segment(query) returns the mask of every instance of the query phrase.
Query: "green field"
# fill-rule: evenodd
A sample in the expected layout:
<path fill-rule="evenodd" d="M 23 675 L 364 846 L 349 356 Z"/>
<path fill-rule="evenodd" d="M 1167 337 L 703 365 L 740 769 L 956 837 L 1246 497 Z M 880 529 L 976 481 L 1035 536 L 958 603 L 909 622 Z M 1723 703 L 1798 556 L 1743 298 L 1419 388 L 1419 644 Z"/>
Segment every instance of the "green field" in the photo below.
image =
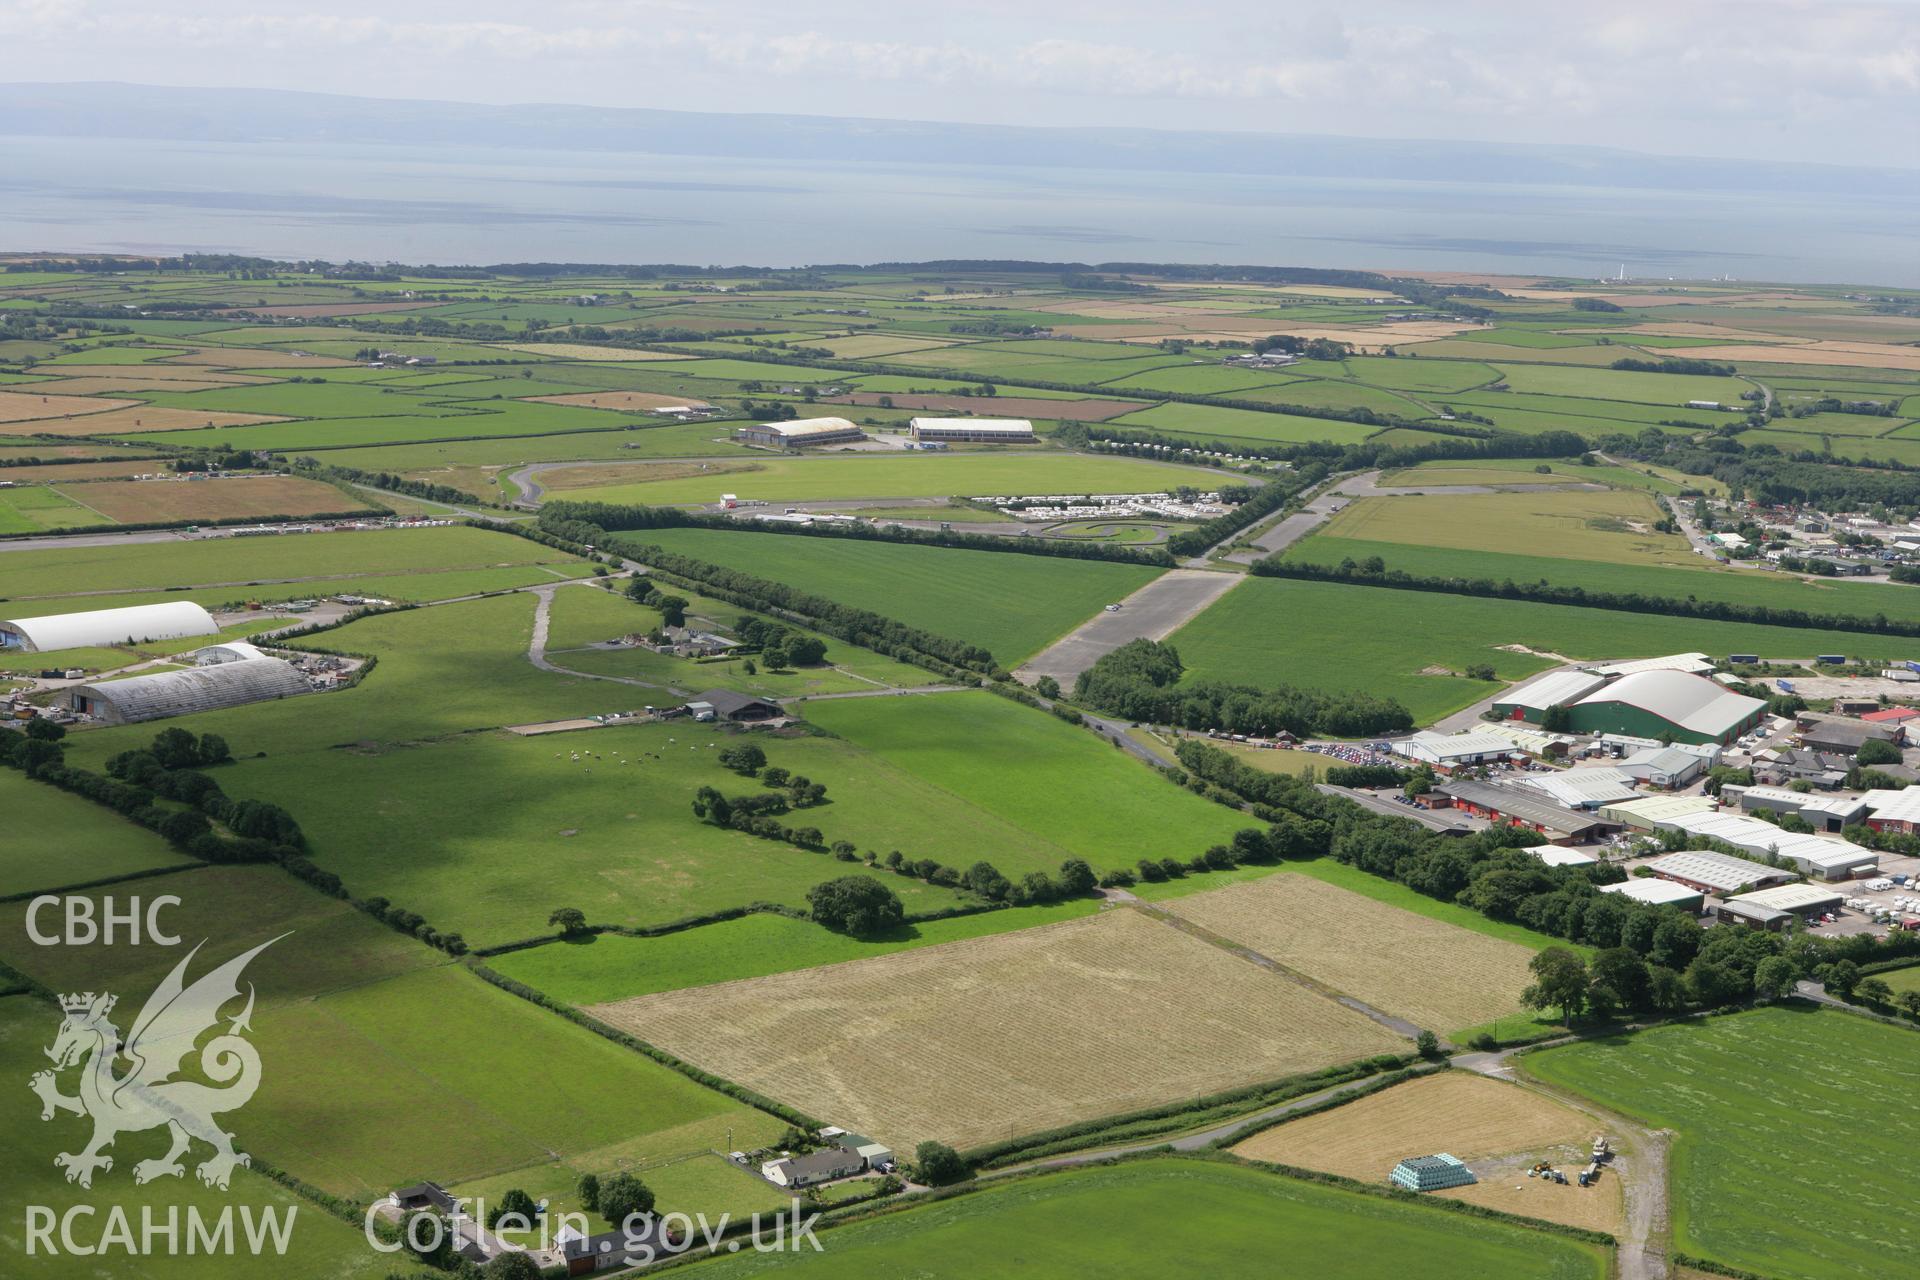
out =
<path fill-rule="evenodd" d="M 1289 684 L 1307 688 L 1370 692 L 1402 702 L 1419 723 L 1429 723 L 1501 690 L 1500 684 L 1421 672 L 1431 665 L 1459 671 L 1472 664 L 1491 664 L 1501 681 L 1513 682 L 1557 664 L 1549 660 L 1496 647 L 1516 643 L 1578 659 L 1631 658 L 1697 650 L 1712 653 L 1755 651 L 1783 657 L 1890 647 L 1890 642 L 1849 633 L 1695 620 L 1570 606 L 1503 601 L 1383 588 L 1255 577 L 1244 582 L 1171 637 L 1192 677 L 1257 686 Z"/>
<path fill-rule="evenodd" d="M 1406 543 L 1478 551 L 1547 553 L 1566 559 L 1637 565 L 1687 565 L 1700 559 L 1683 536 L 1653 530 L 1664 513 L 1650 495 L 1634 490 L 1544 490 L 1524 492 L 1378 497 L 1350 502 L 1322 528 L 1327 537 L 1390 543 Z"/>
<path fill-rule="evenodd" d="M 1634 1035 L 1543 1051 L 1520 1059 L 1523 1070 L 1551 1084 L 1580 1093 L 1649 1125 L 1676 1130 L 1671 1169 L 1673 1229 L 1677 1248 L 1786 1280 L 1838 1280 L 1884 1272 L 1888 1259 L 1910 1257 L 1920 1248 L 1920 1224 L 1912 1219 L 1905 1156 L 1920 1139 L 1920 1120 L 1901 1103 L 1916 1085 L 1920 1046 L 1913 1033 L 1837 1012 L 1795 1008 L 1769 1010 L 1664 1027 Z"/>
<path fill-rule="evenodd" d="M 113 522 L 59 491 L 43 485 L 33 485 L 0 491 L 0 535 L 35 534 L 56 530 L 108 524 Z"/>
<path fill-rule="evenodd" d="M 1109 426 L 1146 428 L 1166 434 L 1189 436 L 1203 440 L 1242 440 L 1255 443 L 1282 444 L 1327 441 L 1338 443 L 1360 443 L 1381 428 L 1333 419 L 1180 402 L 1158 405 L 1110 420 Z"/>
<path fill-rule="evenodd" d="M 769 579 L 938 634 L 984 646 L 1007 668 L 1042 649 L 1111 602 L 1120 600 L 1161 573 L 1156 567 L 1029 556 L 1023 554 L 902 545 L 808 536 L 701 529 L 658 529 L 619 536 L 627 547 L 652 545 Z"/>
<path fill-rule="evenodd" d="M 850 454 L 807 458 L 770 457 L 733 465 L 716 475 L 686 476 L 550 491 L 553 499 L 614 503 L 668 504 L 717 502 L 722 491 L 764 501 L 814 501 L 856 498 L 1013 496 L 1076 493 L 1121 493 L 1165 491 L 1183 485 L 1210 490 L 1219 484 L 1219 472 L 1119 458 L 1048 452 L 1024 453 L 959 453 L 899 456 Z"/>
<path fill-rule="evenodd" d="M 1649 373 L 1556 365 L 1507 365 L 1500 366 L 1500 373 L 1512 391 L 1685 407 L 1690 400 L 1712 400 L 1724 405 L 1739 406 L 1741 394 L 1754 389 L 1749 383 L 1730 377 Z"/>
<path fill-rule="evenodd" d="M 717 1147 L 731 1124 L 747 1139 L 772 1137 L 779 1123 L 652 1061 L 489 986 L 420 944 L 270 868 L 211 868 L 164 880 L 183 901 L 165 919 L 188 944 L 207 939 L 204 959 L 224 958 L 279 936 L 246 970 L 258 996 L 252 1036 L 264 1065 L 259 1093 L 230 1120 L 243 1148 L 327 1191 L 365 1202 L 423 1173 L 445 1183 L 547 1161 L 553 1155 L 616 1149 L 659 1156 Z M 22 903 L 5 906 L 0 951 L 9 963 L 58 991 L 107 989 L 122 994 L 123 1032 L 147 994 L 185 952 L 160 945 L 36 948 L 25 943 Z M 114 1179 L 135 1156 L 164 1147 L 164 1135 L 148 1134 L 116 1144 Z M 457 1039 L 480 1029 L 489 1048 L 486 1052 L 457 1052 Z M 56 1131 L 71 1141 L 74 1124 L 63 1121 Z"/>
<path fill-rule="evenodd" d="M 603 934 L 579 942 L 563 942 L 502 954 L 487 961 L 493 969 L 567 1003 L 585 1006 L 664 991 L 792 971 L 1030 927 L 1094 913 L 1102 904 L 1090 898 L 1057 904 L 1014 908 L 906 925 L 879 939 L 856 939 L 807 921 L 766 913 L 653 937 Z M 882 872 L 881 878 L 891 884 L 894 878 Z"/>
<path fill-rule="evenodd" d="M 1507 459 L 1438 460 L 1384 474 L 1381 483 L 1398 486 L 1426 484 L 1503 484 L 1581 482 L 1642 489 L 1669 496 L 1677 495 L 1687 488 L 1720 495 L 1725 492 L 1725 485 L 1711 477 L 1696 477 L 1642 463 L 1629 466 L 1604 464 L 1586 465 L 1573 460 Z M 1464 473 L 1480 477 L 1472 480 L 1457 478 Z M 1550 469 L 1545 475 L 1536 470 L 1544 465 Z"/>
<path fill-rule="evenodd" d="M 1895 993 L 1910 991 L 1920 991 L 1920 965 L 1894 970 L 1879 975 Z"/>
<path fill-rule="evenodd" d="M 0 897 L 100 881 L 160 867 L 187 865 L 188 860 L 155 834 L 133 826 L 107 808 L 7 769 L 0 771 L 0 813 L 5 813 L 8 826 L 22 838 L 10 839 L 0 854 Z"/>
<path fill-rule="evenodd" d="M 912 1276 L 920 1280 L 999 1280 L 1006 1277 L 1092 1275 L 1117 1279 L 1199 1275 L 1229 1279 L 1275 1276 L 1278 1259 L 1307 1259 L 1314 1280 L 1376 1280 L 1384 1276 L 1417 1275 L 1435 1280 L 1480 1280 L 1501 1275 L 1534 1280 L 1600 1280 L 1610 1262 L 1600 1249 L 1513 1225 L 1329 1188 L 1234 1165 L 1167 1158 L 1023 1179 L 931 1205 L 887 1214 L 822 1233 L 820 1254 L 735 1254 L 697 1267 L 697 1274 L 719 1277 L 796 1273 Z"/>

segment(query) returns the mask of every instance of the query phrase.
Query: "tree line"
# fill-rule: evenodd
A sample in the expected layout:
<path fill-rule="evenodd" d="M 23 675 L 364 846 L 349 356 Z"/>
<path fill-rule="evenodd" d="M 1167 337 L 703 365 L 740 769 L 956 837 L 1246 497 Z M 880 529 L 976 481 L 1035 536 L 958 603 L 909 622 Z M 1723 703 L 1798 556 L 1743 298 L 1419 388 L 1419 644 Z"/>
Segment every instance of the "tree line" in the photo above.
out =
<path fill-rule="evenodd" d="M 1076 678 L 1075 701 L 1123 718 L 1173 725 L 1188 729 L 1264 735 L 1285 732 L 1300 736 L 1317 733 L 1348 737 L 1403 732 L 1413 727 L 1411 714 L 1399 703 L 1364 693 L 1313 690 L 1281 685 L 1266 689 L 1210 681 L 1180 682 L 1185 669 L 1175 646 L 1142 638 L 1131 641 L 1103 656 Z"/>

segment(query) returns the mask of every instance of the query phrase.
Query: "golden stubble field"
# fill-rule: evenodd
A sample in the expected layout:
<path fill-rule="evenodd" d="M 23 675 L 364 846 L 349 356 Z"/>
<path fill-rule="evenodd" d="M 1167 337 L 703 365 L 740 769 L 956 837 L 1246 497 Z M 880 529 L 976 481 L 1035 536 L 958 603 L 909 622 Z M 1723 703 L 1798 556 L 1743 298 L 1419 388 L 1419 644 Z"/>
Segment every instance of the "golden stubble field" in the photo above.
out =
<path fill-rule="evenodd" d="M 1593 1188 L 1579 1188 L 1573 1175 L 1587 1164 L 1593 1136 L 1606 1131 L 1598 1120 L 1530 1089 L 1462 1071 L 1449 1071 L 1401 1084 L 1340 1107 L 1278 1125 L 1237 1143 L 1231 1151 L 1248 1158 L 1329 1172 L 1367 1182 L 1383 1182 L 1395 1164 L 1406 1157 L 1446 1152 L 1465 1162 L 1481 1180 L 1476 1185 L 1428 1193 L 1509 1212 L 1602 1231 L 1617 1231 L 1622 1225 L 1622 1183 L 1616 1171 L 1609 1170 Z M 1526 1170 L 1539 1160 L 1550 1161 L 1570 1178 L 1567 1186 L 1526 1176 Z M 1620 1134 L 1608 1133 L 1618 1146 Z"/>
<path fill-rule="evenodd" d="M 1166 902 L 1169 910 L 1211 932 L 1242 945 L 1346 995 L 1442 1034 L 1492 1020 L 1520 1009 L 1519 994 L 1529 982 L 1530 949 L 1425 917 L 1304 875 L 1282 873 Z"/>
<path fill-rule="evenodd" d="M 1375 1054 L 1405 1052 L 1408 1042 L 1338 1003 L 1135 910 L 1120 907 L 1085 919 L 791 973 L 658 994 L 592 1007 L 589 1013 L 704 1068 L 904 1151 L 929 1138 L 967 1146 L 1286 1076 Z"/>
<path fill-rule="evenodd" d="M 272 475 L 199 480 L 106 481 L 72 485 L 57 491 L 118 523 L 136 523 L 250 518 L 277 515 L 296 517 L 342 512 L 365 506 L 332 486 L 307 478 Z"/>

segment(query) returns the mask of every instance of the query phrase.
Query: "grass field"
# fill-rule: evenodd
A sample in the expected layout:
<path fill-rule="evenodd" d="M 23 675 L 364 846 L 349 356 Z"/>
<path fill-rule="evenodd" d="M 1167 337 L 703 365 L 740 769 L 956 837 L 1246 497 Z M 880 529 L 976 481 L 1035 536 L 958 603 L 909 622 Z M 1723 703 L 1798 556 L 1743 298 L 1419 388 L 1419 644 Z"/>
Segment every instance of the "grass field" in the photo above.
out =
<path fill-rule="evenodd" d="M 1879 1272 L 1891 1258 L 1911 1257 L 1920 1246 L 1920 1225 L 1912 1218 L 1905 1155 L 1920 1139 L 1920 1121 L 1902 1102 L 1920 1081 L 1914 1033 L 1841 1013 L 1798 1008 L 1768 1010 L 1664 1027 L 1634 1035 L 1547 1050 L 1519 1059 L 1524 1072 L 1652 1125 L 1677 1131 L 1672 1154 L 1672 1224 L 1678 1249 L 1788 1280 L 1839 1280 Z"/>
<path fill-rule="evenodd" d="M 1180 898 L 1168 908 L 1210 932 L 1258 952 L 1329 987 L 1443 1035 L 1518 1011 L 1520 993 L 1531 980 L 1527 967 L 1534 953 L 1525 946 L 1482 936 L 1384 904 L 1309 876 L 1278 874 Z"/>
<path fill-rule="evenodd" d="M 1486 494 L 1458 494 L 1369 498 L 1349 503 L 1323 527 L 1324 537 L 1501 552 L 1516 550 L 1574 560 L 1632 564 L 1694 564 L 1700 560 L 1683 536 L 1656 532 L 1652 527 L 1664 514 L 1646 493 L 1628 490 L 1569 490 Z"/>
<path fill-rule="evenodd" d="M 1309 1259 L 1314 1280 L 1376 1280 L 1380 1276 L 1417 1274 L 1430 1280 L 1480 1280 L 1501 1275 L 1534 1280 L 1601 1280 L 1609 1262 L 1597 1248 L 1511 1226 L 1354 1194 L 1225 1164 L 1159 1159 L 1026 1180 L 849 1225 L 824 1234 L 821 1254 L 739 1254 L 699 1267 L 701 1276 L 726 1277 L 799 1273 L 911 1275 L 921 1280 L 995 1280 L 1034 1275 L 1096 1275 L 1121 1280 L 1143 1280 L 1178 1274 L 1249 1280 L 1274 1276 L 1277 1259 Z"/>
<path fill-rule="evenodd" d="M 1281 444 L 1326 441 L 1337 443 L 1361 443 L 1380 428 L 1341 420 L 1170 401 L 1111 420 L 1113 426 L 1147 428 L 1167 434 L 1189 436 L 1204 440 L 1243 440 L 1251 442 Z"/>
<path fill-rule="evenodd" d="M 1643 463 L 1628 465 L 1595 464 L 1587 465 L 1565 460 L 1546 462 L 1531 458 L 1505 459 L 1437 460 L 1384 474 L 1381 483 L 1392 485 L 1491 484 L 1589 482 L 1643 489 L 1672 497 L 1689 488 L 1717 495 L 1725 493 L 1725 485 L 1711 477 L 1697 477 Z M 1541 475 L 1536 468 L 1549 466 L 1549 472 Z M 1471 480 L 1459 478 L 1467 473 L 1478 477 Z"/>
<path fill-rule="evenodd" d="M 1569 606 L 1504 601 L 1328 583 L 1250 577 L 1170 638 L 1193 678 L 1217 679 L 1259 687 L 1285 683 L 1311 688 L 1365 691 L 1396 699 L 1410 710 L 1418 723 L 1428 723 L 1500 690 L 1499 684 L 1423 673 L 1430 666 L 1459 671 L 1472 664 L 1490 663 L 1501 681 L 1515 681 L 1555 665 L 1551 660 L 1498 647 L 1517 644 L 1578 659 L 1645 657 L 1677 652 L 1756 652 L 1781 657 L 1807 657 L 1823 652 L 1905 651 L 1900 643 L 1853 633 L 1696 620 Z"/>
<path fill-rule="evenodd" d="M 1125 459 L 1052 452 L 1022 453 L 954 453 L 903 457 L 853 454 L 805 458 L 770 457 L 727 466 L 725 475 L 685 475 L 684 469 L 659 464 L 658 479 L 650 478 L 643 467 L 630 476 L 609 477 L 597 484 L 592 470 L 547 473 L 541 483 L 554 485 L 554 497 L 580 501 L 653 504 L 716 503 L 722 491 L 766 501 L 809 501 L 862 498 L 1157 492 L 1184 485 L 1204 489 L 1216 488 L 1221 480 L 1217 471 Z"/>
<path fill-rule="evenodd" d="M 1089 898 L 1057 904 L 1015 908 L 905 925 L 878 939 L 856 939 L 807 921 L 766 913 L 653 937 L 606 934 L 503 954 L 487 961 L 493 969 L 570 1004 L 599 1004 L 658 992 L 764 976 L 1019 930 L 1096 913 L 1101 903 Z"/>
<path fill-rule="evenodd" d="M 298 517 L 374 510 L 365 497 L 351 497 L 333 486 L 305 478 L 275 475 L 194 482 L 170 480 L 100 482 L 70 485 L 57 490 L 112 523 L 206 522 L 279 516 Z"/>
<path fill-rule="evenodd" d="M 32 534 L 110 523 L 106 518 L 54 488 L 43 486 L 24 486 L 0 492 L 0 535 Z"/>
<path fill-rule="evenodd" d="M 793 973 L 639 997 L 592 1008 L 604 1021 L 635 1030 L 693 1062 L 904 1150 L 927 1138 L 975 1144 L 1404 1048 L 1406 1042 L 1359 1014 L 1139 912 L 1119 908 L 1091 918 Z"/>
<path fill-rule="evenodd" d="M 731 1124 L 741 1140 L 766 1140 L 779 1123 L 634 1053 L 481 982 L 430 949 L 270 868 L 211 868 L 165 880 L 182 901 L 166 920 L 189 945 L 205 939 L 208 962 L 280 936 L 246 971 L 259 1000 L 251 1035 L 264 1065 L 260 1090 L 246 1109 L 230 1118 L 243 1148 L 325 1190 L 364 1202 L 424 1173 L 446 1183 L 617 1146 L 657 1157 L 719 1146 Z M 25 944 L 21 904 L 8 904 L 0 951 L 8 962 L 58 991 L 109 989 L 122 995 L 121 1027 L 129 1026 L 145 996 L 185 952 L 153 945 L 40 948 Z M 490 1049 L 482 1053 L 457 1052 L 452 1039 L 482 1029 Z M 116 1170 L 137 1153 L 130 1138 L 116 1148 Z M 70 1120 L 59 1126 L 63 1140 L 75 1137 Z"/>
<path fill-rule="evenodd" d="M 1894 970 L 1879 975 L 1895 993 L 1920 990 L 1920 966 Z"/>
<path fill-rule="evenodd" d="M 159 867 L 187 865 L 188 860 L 168 846 L 159 836 L 130 824 L 106 808 L 9 769 L 0 772 L 0 809 L 12 830 L 33 836 L 8 841 L 0 856 L 0 897 L 109 879 Z"/>
<path fill-rule="evenodd" d="M 1191 858 L 1248 824 L 1242 817 L 1163 780 L 1129 756 L 1107 747 L 1092 735 L 1045 714 L 982 691 L 903 698 L 850 699 L 808 702 L 803 710 L 810 720 L 929 787 L 956 797 L 1019 828 L 1038 848 L 1057 849 L 1088 859 L 1097 870 L 1133 864 L 1140 856 Z M 982 844 L 979 855 L 997 863 L 1014 861 L 1020 851 Z"/>
<path fill-rule="evenodd" d="M 1328 1111 L 1283 1123 L 1236 1144 L 1231 1151 L 1246 1158 L 1324 1171 L 1367 1182 L 1378 1181 L 1409 1153 L 1445 1152 L 1465 1161 L 1480 1179 L 1478 1184 L 1431 1193 L 1437 1196 L 1593 1230 L 1618 1232 L 1623 1222 L 1620 1178 L 1606 1176 L 1596 1188 L 1582 1188 L 1524 1176 L 1526 1169 L 1543 1159 L 1569 1171 L 1586 1165 L 1597 1120 L 1533 1090 L 1458 1069 L 1416 1079 Z"/>
<path fill-rule="evenodd" d="M 912 626 L 986 647 L 1003 666 L 1010 668 L 1074 628 L 1109 602 L 1119 600 L 1158 576 L 1161 570 L 1148 566 L 1048 558 L 1010 553 L 899 545 L 818 537 L 700 529 L 660 529 L 619 536 L 627 547 L 652 545 L 769 579 L 854 607 L 868 609 Z"/>

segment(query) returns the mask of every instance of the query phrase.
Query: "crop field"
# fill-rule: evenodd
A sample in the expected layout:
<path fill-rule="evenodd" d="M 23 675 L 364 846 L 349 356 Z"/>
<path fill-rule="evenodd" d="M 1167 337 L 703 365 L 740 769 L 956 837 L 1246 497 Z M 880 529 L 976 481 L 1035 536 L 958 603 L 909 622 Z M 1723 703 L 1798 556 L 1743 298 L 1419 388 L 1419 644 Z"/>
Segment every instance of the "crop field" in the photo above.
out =
<path fill-rule="evenodd" d="M 139 401 L 28 391 L 0 392 L 0 423 L 15 423 L 42 419 L 74 417 L 138 405 Z"/>
<path fill-rule="evenodd" d="M 927 1280 L 971 1280 L 984 1276 L 1094 1274 L 1121 1280 L 1188 1274 L 1242 1280 L 1273 1276 L 1276 1258 L 1310 1259 L 1315 1280 L 1370 1280 L 1383 1275 L 1418 1275 L 1434 1280 L 1481 1280 L 1499 1275 L 1534 1280 L 1601 1280 L 1609 1262 L 1596 1248 L 1517 1227 L 1374 1198 L 1228 1165 L 1167 1158 L 1045 1175 L 846 1225 L 823 1236 L 821 1254 L 735 1254 L 703 1266 L 704 1273 L 722 1278 L 798 1273 L 910 1275 Z"/>
<path fill-rule="evenodd" d="M 1903 649 L 1897 642 L 1856 633 L 1707 621 L 1570 606 L 1504 601 L 1493 609 L 1485 599 L 1340 584 L 1253 578 L 1229 592 L 1170 639 L 1193 677 L 1261 687 L 1280 685 L 1373 693 L 1401 701 L 1419 723 L 1429 723 L 1500 690 L 1500 684 L 1426 673 L 1431 667 L 1463 672 L 1468 665 L 1490 664 L 1501 682 L 1513 682 L 1557 664 L 1551 660 L 1502 648 L 1512 644 L 1580 659 L 1645 657 L 1677 652 L 1756 652 L 1783 657 Z"/>
<path fill-rule="evenodd" d="M 487 960 L 490 967 L 556 999 L 575 1005 L 601 1004 L 654 993 L 772 975 L 1025 929 L 1095 914 L 1103 905 L 1092 897 L 1054 904 L 1019 907 L 904 925 L 883 936 L 861 940 L 809 922 L 767 912 L 652 937 L 609 933 L 506 953 Z"/>
<path fill-rule="evenodd" d="M 1142 410 L 1111 420 L 1114 426 L 1144 428 L 1167 434 L 1189 436 L 1204 440 L 1243 440 L 1251 442 L 1277 444 L 1329 441 L 1336 443 L 1360 443 L 1376 432 L 1380 427 L 1329 419 L 1191 403 L 1169 403 Z"/>
<path fill-rule="evenodd" d="M 902 457 L 847 455 L 813 458 L 773 458 L 720 464 L 721 475 L 685 474 L 685 465 L 645 464 L 663 467 L 658 480 L 644 473 L 618 476 L 618 483 L 593 484 L 595 468 L 546 473 L 540 483 L 554 485 L 555 496 L 580 501 L 653 504 L 716 503 L 723 489 L 747 499 L 774 501 L 926 497 L 1155 492 L 1186 486 L 1212 490 L 1222 482 L 1218 471 L 1126 459 L 1051 452 L 1019 453 L 961 453 Z"/>
<path fill-rule="evenodd" d="M 266 1067 L 253 1103 L 231 1118 L 242 1148 L 332 1193 L 366 1201 L 429 1169 L 449 1182 L 621 1144 L 663 1155 L 719 1146 L 729 1124 L 765 1139 L 777 1131 L 777 1123 L 654 1062 L 482 983 L 434 951 L 268 868 L 210 868 L 166 878 L 167 889 L 182 897 L 168 924 L 190 943 L 206 939 L 205 959 L 224 958 L 278 936 L 246 971 L 259 1000 L 252 1038 Z M 153 945 L 40 948 L 25 944 L 22 903 L 0 906 L 0 954 L 19 969 L 58 991 L 107 989 L 120 993 L 126 1020 L 183 953 Z M 495 1049 L 486 1055 L 448 1052 L 448 1031 L 485 1026 Z M 116 1144 L 116 1171 L 122 1162 L 165 1146 L 162 1134 Z"/>
<path fill-rule="evenodd" d="M 1404 1049 L 1405 1041 L 1359 1014 L 1138 912 L 1115 908 L 1096 917 L 804 971 L 646 996 L 592 1007 L 591 1012 L 710 1070 L 904 1150 L 930 1137 L 965 1146 Z"/>
<path fill-rule="evenodd" d="M 0 810 L 15 833 L 32 833 L 32 838 L 10 839 L 0 854 L 0 897 L 107 880 L 160 867 L 187 865 L 189 860 L 169 847 L 159 836 L 130 824 L 106 808 L 10 770 L 0 771 Z"/>
<path fill-rule="evenodd" d="M 1683 536 L 1658 532 L 1652 527 L 1664 514 L 1648 494 L 1629 490 L 1571 490 L 1484 494 L 1459 494 L 1370 498 L 1349 503 L 1322 528 L 1325 536 L 1388 543 L 1407 543 L 1481 551 L 1549 553 L 1560 558 L 1630 564 L 1693 564 L 1700 560 Z"/>
<path fill-rule="evenodd" d="M 1913 1217 L 1904 1157 L 1920 1139 L 1920 1118 L 1900 1103 L 1920 1082 L 1912 1032 L 1839 1012 L 1778 1008 L 1663 1027 L 1634 1035 L 1546 1050 L 1519 1059 L 1524 1072 L 1653 1126 L 1673 1129 L 1671 1212 L 1676 1248 L 1787 1280 L 1837 1280 L 1878 1272 L 1889 1258 L 1911 1257 L 1920 1246 L 1920 1225 Z"/>
<path fill-rule="evenodd" d="M 268 516 L 302 517 L 372 510 L 365 498 L 352 497 L 332 485 L 292 476 L 229 477 L 197 482 L 179 480 L 111 481 L 72 485 L 58 491 L 113 523 L 159 523 L 257 518 Z"/>
<path fill-rule="evenodd" d="M 1249 948 L 1346 995 L 1445 1035 L 1458 1028 L 1478 1025 L 1520 1009 L 1519 994 L 1532 981 L 1527 967 L 1534 953 L 1524 946 L 1488 938 L 1389 906 L 1308 876 L 1280 873 L 1182 898 L 1170 909 L 1208 931 Z"/>
<path fill-rule="evenodd" d="M 1685 406 L 1691 400 L 1712 400 L 1724 405 L 1739 405 L 1741 395 L 1754 389 L 1749 383 L 1730 377 L 1650 373 L 1553 365 L 1506 365 L 1499 366 L 1502 377 L 1512 391 L 1662 405 Z"/>
<path fill-rule="evenodd" d="M 1695 555 L 1691 565 L 1627 564 L 1486 549 L 1468 550 L 1406 542 L 1373 542 L 1316 534 L 1288 549 L 1285 559 L 1333 566 L 1348 558 L 1361 561 L 1378 554 L 1389 568 L 1425 576 L 1576 585 L 1593 592 L 1636 593 L 1671 598 L 1765 605 L 1872 619 L 1877 614 L 1920 621 L 1920 594 L 1899 585 L 1795 576 L 1789 573 L 1719 566 Z M 1900 638 L 1859 634 L 1849 649 L 1881 654 L 1900 653 L 1912 646 Z"/>
<path fill-rule="evenodd" d="M 0 491 L 0 534 L 31 534 L 63 529 L 105 524 L 105 518 L 56 489 L 42 485 Z"/>
<path fill-rule="evenodd" d="M 1567 1171 L 1585 1166 L 1597 1120 L 1535 1090 L 1458 1069 L 1422 1077 L 1323 1112 L 1276 1125 L 1233 1146 L 1233 1153 L 1250 1159 L 1324 1171 L 1366 1182 L 1377 1182 L 1409 1153 L 1446 1152 L 1466 1162 L 1480 1180 L 1477 1184 L 1429 1193 L 1444 1198 L 1598 1231 L 1618 1232 L 1623 1224 L 1620 1177 L 1604 1177 L 1598 1186 L 1585 1189 L 1524 1176 L 1534 1163 L 1544 1159 Z"/>
<path fill-rule="evenodd" d="M 746 572 L 942 635 L 984 646 L 1009 669 L 1054 641 L 1111 602 L 1122 599 L 1160 574 L 1157 567 L 945 548 L 913 546 L 809 536 L 700 529 L 656 529 L 618 536 L 627 548 L 650 545 Z"/>
<path fill-rule="evenodd" d="M 1648 464 L 1617 465 L 1599 464 L 1591 466 L 1568 460 L 1525 459 L 1438 460 L 1383 475 L 1382 483 L 1398 485 L 1465 483 L 1509 484 L 1524 483 L 1595 482 L 1617 487 L 1639 488 L 1672 497 L 1689 488 L 1717 496 L 1725 493 L 1725 484 L 1709 476 L 1693 476 Z M 1468 481 L 1451 478 L 1463 471 L 1503 478 Z M 1549 466 L 1549 473 L 1541 474 L 1535 468 Z"/>

